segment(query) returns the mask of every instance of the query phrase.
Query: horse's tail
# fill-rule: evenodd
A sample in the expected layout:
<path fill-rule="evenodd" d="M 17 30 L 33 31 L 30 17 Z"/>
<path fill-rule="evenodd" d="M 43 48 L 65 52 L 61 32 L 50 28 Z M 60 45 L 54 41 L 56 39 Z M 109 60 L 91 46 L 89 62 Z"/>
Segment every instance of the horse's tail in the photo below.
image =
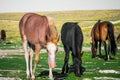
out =
<path fill-rule="evenodd" d="M 110 38 L 111 50 L 111 52 L 114 56 L 116 54 L 117 46 L 115 41 L 114 32 L 113 25 L 114 24 L 110 23 L 106 26 L 108 26 L 108 34 Z"/>

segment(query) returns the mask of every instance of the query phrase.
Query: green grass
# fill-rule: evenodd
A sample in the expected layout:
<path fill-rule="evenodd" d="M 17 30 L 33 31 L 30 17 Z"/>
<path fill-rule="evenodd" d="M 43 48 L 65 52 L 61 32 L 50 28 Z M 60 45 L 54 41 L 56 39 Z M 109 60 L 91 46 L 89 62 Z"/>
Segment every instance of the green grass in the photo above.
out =
<path fill-rule="evenodd" d="M 6 50 L 10 49 L 8 50 L 15 49 L 22 48 L 22 43 L 20 42 L 14 43 L 8 42 L 6 43 L 0 43 L 0 49 L 4 50 L 8 49 Z"/>
<path fill-rule="evenodd" d="M 83 64 L 82 64 L 86 69 L 86 70 L 82 76 L 80 77 L 76 77 L 73 72 L 67 75 L 69 76 L 65 77 L 65 80 L 82 80 L 87 78 L 92 79 L 94 79 L 96 77 L 107 77 L 120 78 L 119 74 L 109 73 L 99 73 L 99 70 L 115 70 L 120 72 L 120 54 L 118 54 L 114 57 L 115 59 L 113 60 L 105 61 L 102 59 L 97 58 L 93 59 L 91 57 L 91 52 L 85 52 L 82 58 L 83 62 Z M 25 64 L 25 60 L 23 55 L 9 55 L 3 58 L 0 58 L 0 75 L 1 75 L 0 77 L 9 77 L 22 78 L 20 79 L 24 80 L 26 79 Z M 46 53 L 41 53 L 41 58 L 39 62 L 39 65 L 37 67 L 35 76 L 39 75 L 42 71 L 47 70 L 48 70 L 47 55 Z M 56 69 L 52 70 L 59 73 L 62 71 L 60 69 L 62 68 L 64 60 L 64 54 L 65 56 L 64 52 L 58 52 L 56 55 L 56 62 L 57 64 Z M 36 77 L 37 80 L 48 80 L 48 76 L 44 76 L 46 77 Z M 69 65 L 72 64 L 72 60 L 70 55 Z M 117 52 L 120 53 L 120 50 Z M 104 52 L 103 50 L 102 53 Z M 3 70 L 8 70 L 6 71 Z"/>

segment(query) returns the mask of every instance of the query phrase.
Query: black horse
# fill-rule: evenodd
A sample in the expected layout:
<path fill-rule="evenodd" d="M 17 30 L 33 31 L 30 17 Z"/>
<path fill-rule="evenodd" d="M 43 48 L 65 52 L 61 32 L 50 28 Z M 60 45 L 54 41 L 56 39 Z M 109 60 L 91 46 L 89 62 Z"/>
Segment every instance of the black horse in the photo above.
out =
<path fill-rule="evenodd" d="M 62 74 L 70 72 L 68 71 L 69 69 L 68 65 L 69 55 L 69 51 L 73 52 L 72 53 L 73 66 L 74 72 L 76 76 L 81 76 L 83 73 L 85 69 L 85 68 L 82 67 L 82 60 L 81 58 L 83 53 L 81 53 L 83 40 L 83 34 L 81 30 L 81 29 L 77 23 L 78 22 L 67 22 L 63 24 L 61 32 L 61 39 L 64 46 L 64 49 L 66 54 L 65 55 L 64 64 L 62 70 Z"/>
<path fill-rule="evenodd" d="M 4 42 L 6 41 L 6 31 L 5 30 L 1 30 L 1 41 Z"/>

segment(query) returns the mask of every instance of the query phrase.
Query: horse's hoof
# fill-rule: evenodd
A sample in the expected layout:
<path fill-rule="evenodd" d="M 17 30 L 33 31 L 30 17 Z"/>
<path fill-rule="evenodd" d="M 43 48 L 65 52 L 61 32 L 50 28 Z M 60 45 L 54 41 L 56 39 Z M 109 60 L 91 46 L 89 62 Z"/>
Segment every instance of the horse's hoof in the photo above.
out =
<path fill-rule="evenodd" d="M 104 56 L 102 55 L 97 55 L 98 58 L 104 58 Z"/>
<path fill-rule="evenodd" d="M 35 80 L 33 77 L 32 80 Z"/>
<path fill-rule="evenodd" d="M 81 73 L 79 72 L 74 72 L 75 74 L 75 76 L 80 77 L 81 75 Z"/>
<path fill-rule="evenodd" d="M 30 80 L 30 76 L 28 74 L 27 79 L 28 80 Z"/>
<path fill-rule="evenodd" d="M 32 80 L 35 80 L 35 76 L 33 74 L 32 76 Z"/>
<path fill-rule="evenodd" d="M 109 59 L 108 58 L 104 58 L 105 61 L 109 61 Z"/>
<path fill-rule="evenodd" d="M 27 78 L 27 80 L 30 80 L 30 78 Z"/>
<path fill-rule="evenodd" d="M 61 74 L 64 74 L 64 72 L 61 72 Z"/>
<path fill-rule="evenodd" d="M 54 78 L 49 78 L 49 80 L 54 80 Z"/>
<path fill-rule="evenodd" d="M 95 56 L 92 56 L 92 58 L 95 58 Z"/>
<path fill-rule="evenodd" d="M 53 75 L 49 75 L 49 79 L 52 80 L 54 80 Z"/>
<path fill-rule="evenodd" d="M 81 74 L 76 73 L 75 76 L 80 77 L 81 77 Z"/>

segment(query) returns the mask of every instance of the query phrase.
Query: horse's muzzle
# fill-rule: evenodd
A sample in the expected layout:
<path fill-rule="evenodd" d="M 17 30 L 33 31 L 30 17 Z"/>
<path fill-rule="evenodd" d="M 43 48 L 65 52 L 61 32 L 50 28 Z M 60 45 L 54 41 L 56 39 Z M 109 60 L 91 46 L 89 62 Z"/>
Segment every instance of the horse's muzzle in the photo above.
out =
<path fill-rule="evenodd" d="M 50 62 L 49 64 L 50 68 L 55 68 L 56 64 L 55 62 Z"/>

